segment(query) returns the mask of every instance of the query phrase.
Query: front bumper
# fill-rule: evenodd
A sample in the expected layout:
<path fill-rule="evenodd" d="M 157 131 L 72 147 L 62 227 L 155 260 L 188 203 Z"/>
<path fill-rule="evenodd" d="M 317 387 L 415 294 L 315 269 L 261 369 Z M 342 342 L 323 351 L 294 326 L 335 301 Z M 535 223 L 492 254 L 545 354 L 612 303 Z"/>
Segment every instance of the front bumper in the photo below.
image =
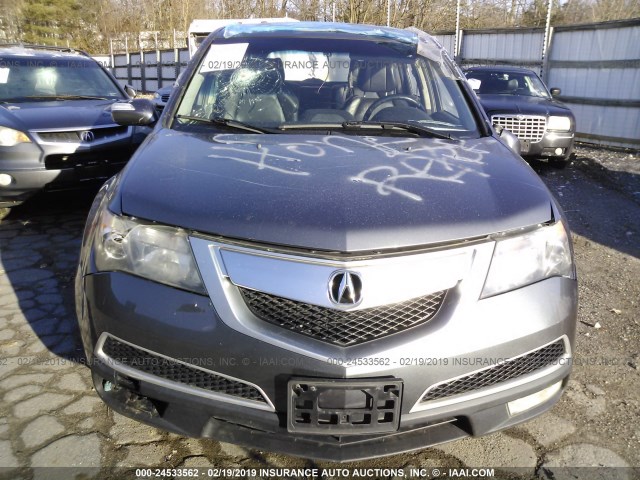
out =
<path fill-rule="evenodd" d="M 576 281 L 552 278 L 524 288 L 477 302 L 472 310 L 445 305 L 438 320 L 369 344 L 364 358 L 379 358 L 389 354 L 384 344 L 404 341 L 422 344 L 423 358 L 433 358 L 429 365 L 392 356 L 389 365 L 348 367 L 343 361 L 354 361 L 352 351 L 363 352 L 364 347 L 336 349 L 336 355 L 342 362 L 332 361 L 290 350 L 247 335 L 229 327 L 221 319 L 209 298 L 175 289 L 122 273 L 96 273 L 84 277 L 84 293 L 88 305 L 80 320 L 84 341 L 94 353 L 92 368 L 95 387 L 102 399 L 116 411 L 163 429 L 194 437 L 207 437 L 264 449 L 335 461 L 346 461 L 370 458 L 418 449 L 468 436 L 483 435 L 527 420 L 550 408 L 560 397 L 561 391 L 527 411 L 516 415 L 509 415 L 508 403 L 560 382 L 565 386 L 571 367 L 570 362 L 576 318 Z M 325 435 L 294 433 L 287 430 L 288 381 L 298 378 L 341 379 L 401 378 L 404 384 L 398 431 L 366 435 Z M 106 337 L 118 339 L 144 350 L 256 387 L 268 401 L 257 404 L 234 395 L 209 394 L 187 382 L 180 385 L 120 364 L 104 354 L 103 345 Z M 432 402 L 420 402 L 428 387 L 484 369 L 477 360 L 513 358 L 559 340 L 564 342 L 566 349 L 561 362 L 504 382 Z M 476 337 L 484 331 L 483 339 L 467 349 L 456 349 L 455 345 L 469 344 L 468 337 Z M 449 337 L 451 355 L 439 355 L 443 335 Z"/>
<path fill-rule="evenodd" d="M 574 132 L 562 132 L 546 131 L 544 136 L 541 141 L 537 142 L 521 141 L 521 155 L 524 157 L 533 157 L 555 159 L 568 159 L 573 152 L 574 144 Z"/>
<path fill-rule="evenodd" d="M 134 137 L 130 131 L 125 137 L 111 143 L 104 143 L 93 148 L 79 147 L 74 144 L 42 144 L 30 143 L 0 150 L 0 174 L 4 177 L 0 188 L 0 207 L 10 207 L 20 204 L 41 190 L 63 190 L 98 184 L 103 182 L 120 171 L 134 152 L 141 139 Z"/>

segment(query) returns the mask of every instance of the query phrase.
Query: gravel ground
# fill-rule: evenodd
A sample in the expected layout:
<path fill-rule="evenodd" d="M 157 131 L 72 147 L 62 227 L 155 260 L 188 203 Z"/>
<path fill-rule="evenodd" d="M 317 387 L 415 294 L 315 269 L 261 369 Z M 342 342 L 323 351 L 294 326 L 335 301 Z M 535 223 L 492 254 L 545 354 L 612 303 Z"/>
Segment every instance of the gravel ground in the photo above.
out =
<path fill-rule="evenodd" d="M 572 164 L 559 171 L 542 162 L 531 164 L 559 200 L 568 217 L 572 229 L 579 279 L 580 304 L 575 369 L 568 389 L 558 405 L 543 416 L 514 428 L 481 438 L 467 439 L 412 453 L 352 464 L 338 465 L 252 450 L 208 440 L 187 439 L 136 423 L 110 411 L 92 391 L 88 369 L 72 360 L 80 355 L 72 292 L 73 273 L 84 219 L 90 204 L 91 194 L 42 195 L 14 211 L 0 223 L 0 478 L 50 478 L 53 471 L 33 467 L 52 465 L 72 467 L 87 478 L 134 478 L 135 470 L 104 470 L 116 466 L 123 468 L 150 467 L 284 468 L 293 467 L 344 468 L 438 468 L 450 477 L 449 468 L 495 467 L 498 478 L 528 479 L 611 478 L 632 480 L 640 477 L 640 334 L 640 154 L 633 152 L 604 150 L 580 146 Z M 637 467 L 634 471 L 626 469 L 583 470 L 579 468 L 599 465 L 606 467 Z M 72 472 L 54 471 L 61 478 L 68 478 Z"/>
<path fill-rule="evenodd" d="M 543 165 L 534 165 L 550 189 L 556 194 L 568 217 L 573 236 L 579 283 L 579 318 L 577 342 L 577 363 L 574 368 L 571 387 L 558 406 L 554 409 L 554 413 L 572 421 L 587 441 L 594 438 L 609 438 L 609 445 L 624 456 L 632 465 L 640 466 L 640 373 L 638 369 L 640 344 L 640 153 L 578 147 L 575 161 L 564 171 L 554 171 Z"/>

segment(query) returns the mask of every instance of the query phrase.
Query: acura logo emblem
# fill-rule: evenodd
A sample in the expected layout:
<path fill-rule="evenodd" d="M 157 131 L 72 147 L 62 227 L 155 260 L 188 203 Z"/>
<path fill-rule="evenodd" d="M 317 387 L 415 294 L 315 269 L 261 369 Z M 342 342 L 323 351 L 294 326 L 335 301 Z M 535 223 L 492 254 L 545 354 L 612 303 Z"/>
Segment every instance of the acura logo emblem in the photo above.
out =
<path fill-rule="evenodd" d="M 80 133 L 80 138 L 82 142 L 88 143 L 92 142 L 95 138 L 95 134 L 91 131 L 83 131 L 81 132 Z"/>
<path fill-rule="evenodd" d="M 339 305 L 356 305 L 360 303 L 362 299 L 362 281 L 359 275 L 355 273 L 344 270 L 333 272 L 329 280 L 329 295 L 332 302 Z"/>

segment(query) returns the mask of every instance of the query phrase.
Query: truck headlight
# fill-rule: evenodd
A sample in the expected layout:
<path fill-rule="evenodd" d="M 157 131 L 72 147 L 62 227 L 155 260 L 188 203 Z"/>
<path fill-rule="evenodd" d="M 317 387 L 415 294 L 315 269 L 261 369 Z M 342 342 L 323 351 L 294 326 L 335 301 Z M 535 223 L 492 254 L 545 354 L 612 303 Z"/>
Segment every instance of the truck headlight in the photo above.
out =
<path fill-rule="evenodd" d="M 528 285 L 544 279 L 556 276 L 576 279 L 569 240 L 566 229 L 561 221 L 554 224 L 544 226 L 526 234 L 497 240 L 488 274 L 481 297 L 484 298 Z"/>
<path fill-rule="evenodd" d="M 122 271 L 168 285 L 202 294 L 207 294 L 195 262 L 187 234 L 184 230 L 172 227 L 143 223 L 128 217 L 114 215 L 106 209 L 102 212 L 94 241 L 95 263 L 98 271 Z"/>
<path fill-rule="evenodd" d="M 547 126 L 548 130 L 563 131 L 571 131 L 571 120 L 569 117 L 559 116 L 549 116 Z"/>
<path fill-rule="evenodd" d="M 0 146 L 10 147 L 20 143 L 31 143 L 31 141 L 27 134 L 23 132 L 6 127 L 0 126 Z"/>

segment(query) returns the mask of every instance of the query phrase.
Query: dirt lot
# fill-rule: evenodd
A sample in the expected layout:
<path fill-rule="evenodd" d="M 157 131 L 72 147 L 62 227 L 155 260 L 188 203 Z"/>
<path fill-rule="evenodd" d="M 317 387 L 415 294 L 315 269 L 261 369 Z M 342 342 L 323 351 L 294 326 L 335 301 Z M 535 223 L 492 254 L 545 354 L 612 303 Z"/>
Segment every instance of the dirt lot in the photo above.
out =
<path fill-rule="evenodd" d="M 44 195 L 15 210 L 0 223 L 0 463 L 0 478 L 66 478 L 75 473 L 97 478 L 135 478 L 135 467 L 270 468 L 335 468 L 392 469 L 362 471 L 381 478 L 406 477 L 410 468 L 424 468 L 422 478 L 441 476 L 461 476 L 453 468 L 474 467 L 495 468 L 496 478 L 537 478 L 548 479 L 583 478 L 640 478 L 640 230 L 640 154 L 580 148 L 577 157 L 566 170 L 556 170 L 541 162 L 533 165 L 565 209 L 573 232 L 579 279 L 580 300 L 576 360 L 570 387 L 554 410 L 527 424 L 483 438 L 469 439 L 413 453 L 353 464 L 333 465 L 248 449 L 208 440 L 187 439 L 132 422 L 110 411 L 93 393 L 87 368 L 73 361 L 80 357 L 72 294 L 72 282 L 83 223 L 92 195 Z M 75 471 L 42 469 L 51 466 L 74 467 Z M 467 472 L 466 478 L 480 478 L 482 472 Z M 337 473 L 323 477 L 346 478 Z M 273 479 L 281 475 L 262 475 Z"/>

